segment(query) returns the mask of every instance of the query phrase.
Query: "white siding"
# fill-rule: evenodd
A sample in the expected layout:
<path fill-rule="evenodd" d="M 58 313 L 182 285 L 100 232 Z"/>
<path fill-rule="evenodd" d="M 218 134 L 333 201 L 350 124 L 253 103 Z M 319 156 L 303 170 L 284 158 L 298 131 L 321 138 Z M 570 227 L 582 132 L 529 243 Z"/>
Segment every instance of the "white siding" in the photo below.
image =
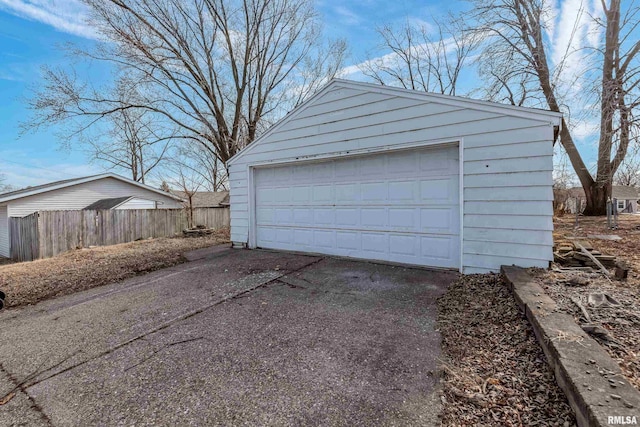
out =
<path fill-rule="evenodd" d="M 337 82 L 301 109 L 295 110 L 280 124 L 230 164 L 231 238 L 234 242 L 247 243 L 249 234 L 249 168 L 254 165 L 345 156 L 396 148 L 460 141 L 463 148 L 462 158 L 464 207 L 462 264 L 465 273 L 496 271 L 503 264 L 546 267 L 552 258 L 552 176 L 553 128 L 558 119 L 533 113 L 529 116 L 521 111 L 509 116 L 493 108 L 482 108 L 470 101 L 466 107 L 449 103 L 437 97 L 404 96 L 404 92 L 385 89 L 380 91 Z"/>
<path fill-rule="evenodd" d="M 22 217 L 41 210 L 76 210 L 81 209 L 101 199 L 129 196 L 134 196 L 158 202 L 158 208 L 182 208 L 181 203 L 173 198 L 112 178 L 106 178 L 26 197 L 9 202 L 9 215 L 13 217 Z"/>
<path fill-rule="evenodd" d="M 121 210 L 124 209 L 156 209 L 156 202 L 152 200 L 143 199 L 139 198 L 133 198 L 122 204 L 115 209 Z"/>
<path fill-rule="evenodd" d="M 5 257 L 9 257 L 10 255 L 9 227 L 8 222 L 7 206 L 0 206 L 0 256 Z"/>

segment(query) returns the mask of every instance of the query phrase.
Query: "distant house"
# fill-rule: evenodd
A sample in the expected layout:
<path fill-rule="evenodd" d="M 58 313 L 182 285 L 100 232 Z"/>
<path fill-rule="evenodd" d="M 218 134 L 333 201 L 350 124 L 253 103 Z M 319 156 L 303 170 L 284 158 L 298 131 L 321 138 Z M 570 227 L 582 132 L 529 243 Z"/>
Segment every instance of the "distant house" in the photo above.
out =
<path fill-rule="evenodd" d="M 227 191 L 210 192 L 204 191 L 199 191 L 194 193 L 191 199 L 192 204 L 192 208 L 208 208 L 229 207 L 229 192 Z M 172 191 L 172 193 L 184 200 L 184 206 L 188 208 L 189 200 L 187 193 L 180 191 Z"/>
<path fill-rule="evenodd" d="M 182 201 L 180 197 L 134 181 L 112 173 L 98 175 L 53 182 L 16 191 L 0 194 L 0 256 L 10 257 L 9 218 L 26 216 L 38 211 L 51 210 L 115 209 L 163 209 L 182 208 Z"/>
<path fill-rule="evenodd" d="M 638 213 L 638 201 L 640 198 L 640 192 L 638 188 L 632 186 L 612 185 L 612 199 L 617 200 L 617 205 L 616 205 L 618 213 Z M 566 205 L 569 212 L 576 213 L 576 210 L 582 211 L 586 205 L 586 198 L 585 193 L 582 187 L 575 187 L 568 190 L 568 197 Z"/>

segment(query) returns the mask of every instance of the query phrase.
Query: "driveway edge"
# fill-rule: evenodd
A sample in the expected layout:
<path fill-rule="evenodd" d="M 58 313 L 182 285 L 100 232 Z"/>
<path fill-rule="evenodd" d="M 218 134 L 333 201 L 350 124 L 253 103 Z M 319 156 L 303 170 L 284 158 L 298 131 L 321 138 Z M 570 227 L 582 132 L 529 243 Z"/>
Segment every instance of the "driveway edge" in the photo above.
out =
<path fill-rule="evenodd" d="M 513 266 L 502 266 L 501 271 L 516 301 L 532 326 L 537 339 L 555 375 L 556 381 L 565 394 L 575 414 L 578 426 L 606 426 L 618 424 L 630 424 L 632 420 L 640 418 L 640 393 L 624 378 L 618 365 L 600 345 L 580 328 L 572 316 L 558 311 L 556 304 L 532 278 L 525 269 Z"/>

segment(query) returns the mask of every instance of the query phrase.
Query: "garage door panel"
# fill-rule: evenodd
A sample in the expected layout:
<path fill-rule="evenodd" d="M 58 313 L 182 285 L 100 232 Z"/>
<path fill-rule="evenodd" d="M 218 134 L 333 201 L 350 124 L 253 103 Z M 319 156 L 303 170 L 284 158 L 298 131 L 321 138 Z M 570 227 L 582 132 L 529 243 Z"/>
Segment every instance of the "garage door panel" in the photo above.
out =
<path fill-rule="evenodd" d="M 321 248 L 334 248 L 335 246 L 334 239 L 335 241 L 335 231 L 321 230 L 314 230 L 313 233 L 314 241 L 314 245 Z"/>
<path fill-rule="evenodd" d="M 352 203 L 357 202 L 361 200 L 360 193 L 360 185 L 352 183 L 353 184 L 338 184 L 335 186 L 336 196 L 336 202 L 348 202 Z"/>
<path fill-rule="evenodd" d="M 393 176 L 398 175 L 415 174 L 419 169 L 419 162 L 413 151 L 402 151 L 400 152 L 388 154 L 387 168 L 388 166 L 387 174 Z"/>
<path fill-rule="evenodd" d="M 308 229 L 295 229 L 294 232 L 294 242 L 296 245 L 307 246 L 313 246 L 313 231 Z"/>
<path fill-rule="evenodd" d="M 442 233 L 455 232 L 456 234 L 459 227 L 458 216 L 459 218 L 459 209 L 456 205 L 456 207 L 445 208 L 441 207 L 429 208 L 420 208 L 420 226 L 419 231 L 426 233 Z"/>
<path fill-rule="evenodd" d="M 370 183 L 366 183 L 360 184 L 361 198 L 362 201 L 385 201 L 388 199 L 387 182 L 372 182 Z"/>
<path fill-rule="evenodd" d="M 421 200 L 428 200 L 432 203 L 455 203 L 454 198 L 457 198 L 456 184 L 452 178 L 447 178 L 441 179 L 420 180 L 420 196 Z"/>
<path fill-rule="evenodd" d="M 389 200 L 396 202 L 400 202 L 415 203 L 420 201 L 417 198 L 418 190 L 418 186 L 415 181 L 411 180 L 412 181 L 405 181 L 389 182 L 388 187 Z"/>
<path fill-rule="evenodd" d="M 358 232 L 342 231 L 336 231 L 336 248 L 339 250 L 346 250 L 353 251 L 360 250 L 360 237 Z"/>
<path fill-rule="evenodd" d="M 359 214 L 359 209 L 353 208 L 336 208 L 336 223 L 335 221 L 336 226 L 348 227 L 352 228 L 358 224 Z"/>
<path fill-rule="evenodd" d="M 389 250 L 390 254 L 402 255 L 414 257 L 419 251 L 419 240 L 417 236 L 413 235 L 390 235 L 389 240 Z"/>
<path fill-rule="evenodd" d="M 328 185 L 318 185 L 313 187 L 313 202 L 332 202 L 334 197 L 334 193 L 333 189 L 334 189 L 332 185 L 326 184 Z"/>
<path fill-rule="evenodd" d="M 359 176 L 364 177 L 374 176 L 379 177 L 382 173 L 382 175 L 386 174 L 386 157 L 381 155 L 379 156 L 374 156 L 368 157 L 358 158 L 359 166 Z"/>
<path fill-rule="evenodd" d="M 452 248 L 451 243 L 451 239 L 446 238 L 434 237 L 421 237 L 421 255 L 425 257 L 436 259 L 449 259 L 451 256 Z"/>
<path fill-rule="evenodd" d="M 419 209 L 410 207 L 393 207 L 389 209 L 389 225 L 392 229 L 400 231 L 406 231 L 419 230 Z"/>
<path fill-rule="evenodd" d="M 293 203 L 294 202 L 299 202 L 310 203 L 311 199 L 312 190 L 310 186 L 296 186 L 290 188 Z"/>
<path fill-rule="evenodd" d="M 273 204 L 275 201 L 274 193 L 275 195 L 275 188 L 257 188 L 256 197 L 256 205 L 261 206 L 267 204 Z"/>
<path fill-rule="evenodd" d="M 360 213 L 360 224 L 366 228 L 383 228 L 388 225 L 387 216 L 387 208 L 361 208 Z"/>
<path fill-rule="evenodd" d="M 273 208 L 265 208 L 259 207 L 256 211 L 257 222 L 259 225 L 268 224 L 273 224 L 275 221 L 275 214 Z"/>
<path fill-rule="evenodd" d="M 314 224 L 321 226 L 325 225 L 332 226 L 335 224 L 335 217 L 334 208 L 313 208 L 314 216 Z"/>
<path fill-rule="evenodd" d="M 457 267 L 459 263 L 459 188 L 457 147 L 442 149 L 422 149 L 403 152 L 380 154 L 301 165 L 255 170 L 257 226 L 257 246 L 276 249 L 297 250 L 432 266 Z"/>
<path fill-rule="evenodd" d="M 364 253 L 386 253 L 388 244 L 388 235 L 384 233 L 361 232 L 362 249 Z"/>

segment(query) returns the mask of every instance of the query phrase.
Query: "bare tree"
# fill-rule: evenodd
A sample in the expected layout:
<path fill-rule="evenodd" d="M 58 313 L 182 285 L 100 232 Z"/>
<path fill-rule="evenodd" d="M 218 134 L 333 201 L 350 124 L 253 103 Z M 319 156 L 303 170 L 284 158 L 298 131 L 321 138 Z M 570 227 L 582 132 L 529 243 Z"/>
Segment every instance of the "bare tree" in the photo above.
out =
<path fill-rule="evenodd" d="M 640 185 L 640 147 L 636 142 L 633 146 L 616 172 L 614 179 L 614 184 L 619 185 L 639 187 Z"/>
<path fill-rule="evenodd" d="M 173 163 L 178 163 L 182 169 L 189 171 L 202 179 L 202 186 L 203 190 L 215 192 L 228 190 L 228 178 L 225 167 L 216 156 L 212 155 L 210 151 L 204 150 L 201 146 L 192 144 L 178 147 L 171 155 Z"/>
<path fill-rule="evenodd" d="M 6 177 L 4 174 L 0 173 L 0 193 L 2 193 L 12 191 L 14 190 L 13 186 L 6 184 Z"/>
<path fill-rule="evenodd" d="M 35 115 L 25 127 L 30 128 L 63 123 L 76 125 L 71 135 L 79 130 L 88 129 L 101 119 L 119 112 L 135 109 L 165 120 L 168 126 L 177 129 L 173 140 L 186 140 L 198 144 L 223 163 L 255 139 L 265 119 L 282 111 L 284 103 L 296 103 L 316 88 L 315 82 L 332 77 L 341 66 L 345 52 L 345 43 L 340 41 L 327 44 L 322 38 L 318 19 L 310 1 L 299 0 L 83 0 L 91 9 L 92 23 L 107 41 L 91 51 L 71 50 L 73 56 L 111 64 L 120 76 L 124 75 L 135 81 L 141 97 L 134 102 L 106 96 L 103 89 L 92 87 L 80 81 L 74 72 L 50 68 L 44 70 L 44 83 L 29 103 Z M 305 71 L 305 65 L 316 67 L 310 72 Z"/>
<path fill-rule="evenodd" d="M 381 40 L 381 52 L 391 52 L 363 62 L 360 66 L 361 72 L 378 83 L 396 85 L 409 89 L 455 95 L 461 73 L 471 54 L 478 45 L 481 38 L 478 33 L 469 31 L 464 28 L 463 22 L 450 16 L 448 21 L 434 20 L 433 29 L 431 25 L 412 23 L 408 21 L 398 29 L 388 25 L 377 30 Z"/>
<path fill-rule="evenodd" d="M 625 2 L 626 10 L 621 20 L 621 0 L 611 0 L 609 6 L 602 0 L 601 5 L 604 18 L 591 17 L 604 28 L 604 43 L 596 51 L 593 59 L 597 67 L 589 71 L 601 77 L 598 92 L 600 99 L 600 131 L 596 176 L 591 175 L 576 146 L 571 127 L 564 121 L 559 137 L 563 146 L 586 194 L 587 205 L 585 215 L 599 215 L 605 213 L 607 199 L 610 195 L 613 176 L 626 155 L 631 131 L 637 124 L 634 113 L 638 106 L 639 92 L 639 74 L 638 53 L 640 49 L 640 41 L 633 37 L 637 29 L 639 9 L 632 0 Z M 546 34 L 546 25 L 550 10 L 546 0 L 473 0 L 475 8 L 472 14 L 476 31 L 486 37 L 486 49 L 481 57 L 494 61 L 491 55 L 497 53 L 504 58 L 510 58 L 516 65 L 506 65 L 502 74 L 496 66 L 486 67 L 492 71 L 487 75 L 498 92 L 506 92 L 512 103 L 523 106 L 529 98 L 542 99 L 550 110 L 559 112 L 565 109 L 559 94 L 559 83 L 566 60 L 574 52 L 567 52 L 563 59 L 552 67 L 548 58 L 548 38 Z M 519 79 L 520 96 L 511 96 L 514 79 Z"/>
<path fill-rule="evenodd" d="M 112 168 L 125 170 L 134 181 L 145 183 L 146 176 L 154 170 L 164 159 L 171 145 L 175 133 L 174 129 L 167 129 L 164 123 L 146 109 L 130 108 L 115 111 L 106 117 L 106 130 L 98 135 L 93 132 L 87 135 L 82 135 L 81 140 L 88 149 L 91 159 L 105 164 Z M 115 97 L 124 104 L 134 102 L 140 98 L 134 83 L 126 79 L 117 84 Z"/>
<path fill-rule="evenodd" d="M 188 225 L 191 229 L 193 225 L 194 196 L 202 187 L 204 179 L 200 174 L 190 169 L 186 168 L 181 163 L 175 162 L 165 168 L 166 177 L 162 181 L 162 188 L 166 191 L 171 191 L 171 189 L 176 189 L 181 192 L 186 200 L 186 208 L 188 212 Z"/>

